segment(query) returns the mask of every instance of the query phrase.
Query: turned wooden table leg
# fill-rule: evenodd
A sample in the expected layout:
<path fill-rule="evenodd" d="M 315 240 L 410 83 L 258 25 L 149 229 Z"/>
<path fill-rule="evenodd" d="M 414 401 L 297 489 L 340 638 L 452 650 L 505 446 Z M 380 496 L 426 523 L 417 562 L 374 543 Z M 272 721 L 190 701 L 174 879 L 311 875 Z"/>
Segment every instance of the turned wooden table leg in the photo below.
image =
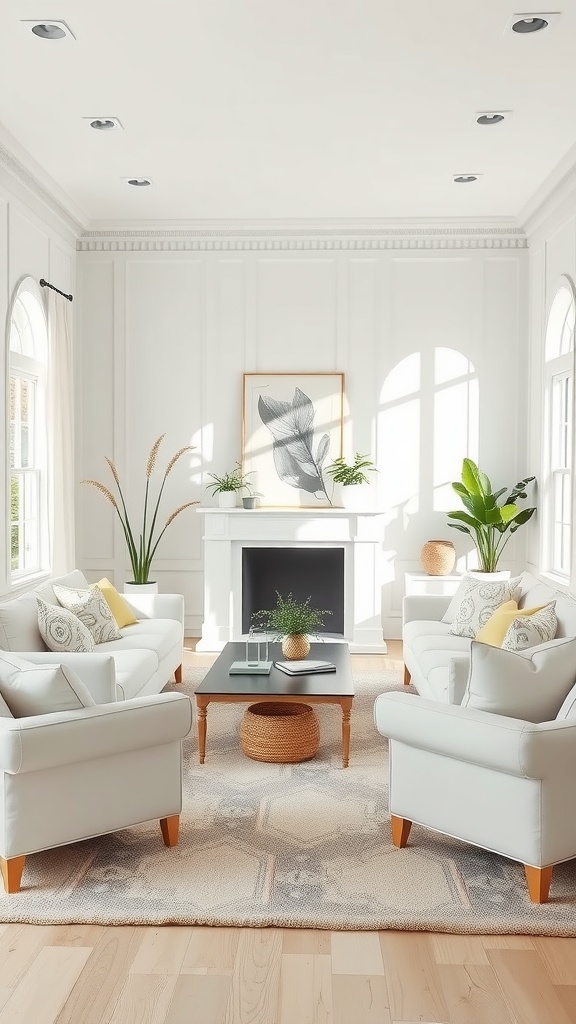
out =
<path fill-rule="evenodd" d="M 205 763 L 205 755 L 207 728 L 207 713 L 208 703 L 203 698 L 196 696 L 197 708 L 197 723 L 198 745 L 198 757 L 200 765 Z"/>
<path fill-rule="evenodd" d="M 544 867 L 540 868 L 527 865 L 524 865 L 524 869 L 530 898 L 534 903 L 543 903 L 547 902 L 552 878 L 553 866 Z"/>
<path fill-rule="evenodd" d="M 5 892 L 9 894 L 15 893 L 20 891 L 21 880 L 26 858 L 24 855 L 7 859 L 0 858 L 0 868 L 3 880 Z"/>
<path fill-rule="evenodd" d="M 399 848 L 406 847 L 412 823 L 410 820 L 395 815 L 391 815 L 391 820 L 392 840 L 394 845 Z"/>
<path fill-rule="evenodd" d="M 349 767 L 350 743 L 350 724 L 352 701 L 342 701 L 342 754 L 343 768 Z"/>

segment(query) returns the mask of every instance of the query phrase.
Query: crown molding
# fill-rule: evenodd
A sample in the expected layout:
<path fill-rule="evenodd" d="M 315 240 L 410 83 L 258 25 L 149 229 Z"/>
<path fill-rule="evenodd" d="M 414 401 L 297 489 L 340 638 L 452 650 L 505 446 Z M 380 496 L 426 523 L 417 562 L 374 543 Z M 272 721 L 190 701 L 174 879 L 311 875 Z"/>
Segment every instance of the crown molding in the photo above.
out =
<path fill-rule="evenodd" d="M 42 209 L 54 217 L 61 227 L 65 228 L 66 232 L 73 235 L 76 239 L 82 234 L 83 224 L 65 205 L 58 200 L 50 189 L 46 186 L 0 141 L 0 170 L 6 172 L 8 178 L 7 185 L 13 191 L 24 191 L 23 199 L 40 202 Z"/>
<path fill-rule="evenodd" d="M 515 223 L 498 224 L 492 221 L 485 224 L 456 222 L 385 222 L 366 221 L 351 224 L 302 222 L 260 222 L 256 224 L 229 222 L 198 224 L 187 227 L 109 228 L 84 230 L 76 245 L 80 252 L 122 252 L 195 251 L 202 252 L 348 250 L 362 251 L 385 250 L 425 250 L 522 249 L 528 247 L 524 230 Z"/>

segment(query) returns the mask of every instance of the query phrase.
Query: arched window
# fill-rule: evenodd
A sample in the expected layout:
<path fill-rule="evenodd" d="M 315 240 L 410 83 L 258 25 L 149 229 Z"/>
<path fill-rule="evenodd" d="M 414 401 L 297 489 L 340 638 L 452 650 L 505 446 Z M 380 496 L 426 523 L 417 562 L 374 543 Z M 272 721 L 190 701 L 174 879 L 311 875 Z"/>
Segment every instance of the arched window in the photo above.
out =
<path fill-rule="evenodd" d="M 9 326 L 9 442 L 10 464 L 10 507 L 9 540 L 11 576 L 14 582 L 25 575 L 36 573 L 47 565 L 47 486 L 46 473 L 47 457 L 46 434 L 46 385 L 48 350 L 47 323 L 39 287 L 33 279 L 27 278 L 20 283 L 13 298 Z"/>
<path fill-rule="evenodd" d="M 544 568 L 566 579 L 570 579 L 572 517 L 574 405 L 574 336 L 576 310 L 573 285 L 568 278 L 562 277 L 549 311 L 545 341 L 545 474 L 543 513 L 543 544 Z"/>

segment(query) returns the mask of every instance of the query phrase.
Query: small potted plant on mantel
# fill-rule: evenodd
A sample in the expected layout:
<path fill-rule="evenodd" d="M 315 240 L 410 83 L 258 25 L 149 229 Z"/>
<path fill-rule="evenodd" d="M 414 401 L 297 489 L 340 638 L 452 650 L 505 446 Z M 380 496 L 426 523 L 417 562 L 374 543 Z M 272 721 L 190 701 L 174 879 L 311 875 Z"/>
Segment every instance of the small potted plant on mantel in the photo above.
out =
<path fill-rule="evenodd" d="M 341 494 L 343 507 L 351 511 L 361 511 L 364 507 L 366 492 L 366 486 L 369 482 L 367 472 L 377 472 L 376 466 L 368 456 L 356 452 L 353 463 L 349 464 L 342 456 L 336 459 L 328 466 L 326 471 L 332 476 L 335 483 L 341 485 L 342 489 Z"/>
<path fill-rule="evenodd" d="M 278 591 L 276 608 L 255 612 L 252 617 L 255 626 L 275 633 L 274 640 L 282 640 L 282 651 L 286 660 L 298 660 L 306 658 L 310 650 L 309 635 L 317 635 L 317 630 L 324 625 L 324 616 L 332 614 L 330 610 L 322 610 L 311 607 L 311 595 L 304 601 L 298 601 L 290 592 L 285 598 Z"/>
<path fill-rule="evenodd" d="M 243 498 L 244 508 L 255 508 L 255 500 L 259 495 L 254 491 L 248 478 L 252 472 L 243 473 L 239 462 L 233 470 L 220 476 L 214 473 L 207 474 L 215 481 L 207 487 L 212 490 L 213 495 L 218 494 L 219 508 L 234 508 L 237 504 L 237 496 L 244 491 L 249 492 L 244 500 Z"/>

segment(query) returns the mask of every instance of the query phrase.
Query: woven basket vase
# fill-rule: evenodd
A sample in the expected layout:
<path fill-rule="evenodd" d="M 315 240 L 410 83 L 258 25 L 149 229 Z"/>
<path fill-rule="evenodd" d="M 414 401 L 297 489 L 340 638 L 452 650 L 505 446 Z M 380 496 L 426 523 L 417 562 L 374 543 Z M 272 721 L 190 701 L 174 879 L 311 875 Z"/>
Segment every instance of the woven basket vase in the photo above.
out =
<path fill-rule="evenodd" d="M 298 634 L 294 634 L 285 637 L 282 641 L 282 649 L 285 659 L 290 660 L 301 660 L 307 657 L 310 651 L 310 643 L 306 635 Z"/>
<path fill-rule="evenodd" d="M 435 576 L 449 575 L 454 568 L 456 557 L 455 547 L 451 541 L 441 540 L 430 540 L 423 545 L 420 555 L 421 563 L 424 570 L 427 574 Z"/>
<path fill-rule="evenodd" d="M 318 751 L 320 734 L 318 720 L 312 707 L 307 704 L 263 702 L 249 706 L 243 717 L 240 731 L 241 747 L 245 754 L 253 760 L 271 763 L 296 763 L 313 758 Z"/>

